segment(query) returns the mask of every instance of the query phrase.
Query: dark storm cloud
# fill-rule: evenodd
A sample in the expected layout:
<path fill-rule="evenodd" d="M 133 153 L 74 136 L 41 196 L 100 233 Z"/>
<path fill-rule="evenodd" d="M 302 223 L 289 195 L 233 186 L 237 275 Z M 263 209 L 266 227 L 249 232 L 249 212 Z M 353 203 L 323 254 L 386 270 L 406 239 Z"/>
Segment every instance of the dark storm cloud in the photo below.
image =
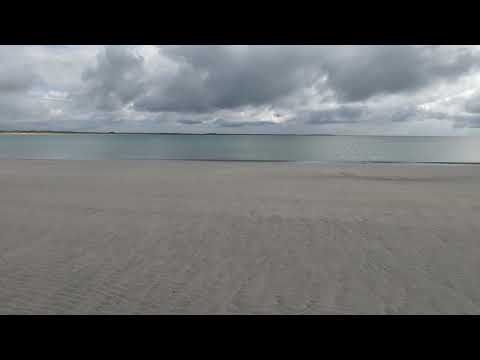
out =
<path fill-rule="evenodd" d="M 340 107 L 332 109 L 321 110 L 304 113 L 299 115 L 299 120 L 303 121 L 305 124 L 314 125 L 341 124 L 350 124 L 355 123 L 359 121 L 360 117 L 366 113 L 366 108 L 361 106 L 340 106 Z"/>
<path fill-rule="evenodd" d="M 86 85 L 86 90 L 79 96 L 76 99 L 81 106 L 89 106 L 92 104 L 98 109 L 104 111 L 112 111 L 117 110 L 133 100 L 141 93 L 145 90 L 143 86 L 144 75 L 143 58 L 130 52 L 127 47 L 119 46 L 106 46 L 104 50 L 97 55 L 97 63 L 92 67 L 87 68 L 83 74 L 82 77 Z"/>
<path fill-rule="evenodd" d="M 479 59 L 466 49 L 455 49 L 448 53 L 440 54 L 441 49 L 437 47 L 420 47 L 394 45 L 390 46 L 367 46 L 345 47 L 334 47 L 326 58 L 325 65 L 328 75 L 328 83 L 343 101 L 358 101 L 365 100 L 375 95 L 384 94 L 392 94 L 416 90 L 428 85 L 437 80 L 442 79 L 446 80 L 457 77 L 469 71 L 477 64 Z"/>
<path fill-rule="evenodd" d="M 272 104 L 276 101 L 291 95 L 300 89 L 316 86 L 334 92 L 341 102 L 363 101 L 375 95 L 400 93 L 419 89 L 439 79 L 455 78 L 467 72 L 474 66 L 476 59 L 468 50 L 454 49 L 440 56 L 438 47 L 388 46 L 258 46 L 243 47 L 221 46 L 169 46 L 160 48 L 160 54 L 175 63 L 178 67 L 168 76 L 146 76 L 144 59 L 132 53 L 127 47 L 110 46 L 98 55 L 96 64 L 82 74 L 87 88 L 79 98 L 82 106 L 93 104 L 98 109 L 104 111 L 115 111 L 130 103 L 136 111 L 149 112 L 170 112 L 196 114 L 213 112 L 222 109 L 235 109 L 241 107 L 255 107 Z M 342 122 L 352 121 L 346 113 L 343 119 L 333 118 L 333 114 L 325 114 L 325 119 L 310 119 L 309 123 Z M 392 121 L 400 121 L 409 117 L 399 112 Z"/>
<path fill-rule="evenodd" d="M 245 106 L 254 107 L 271 104 L 300 90 L 315 86 L 320 92 L 329 90 L 336 94 L 340 102 L 363 101 L 375 95 L 401 93 L 418 90 L 438 80 L 455 79 L 473 68 L 479 60 L 467 49 L 452 49 L 448 51 L 437 47 L 391 46 L 256 46 L 240 47 L 217 45 L 169 46 L 159 48 L 159 53 L 177 65 L 177 69 L 167 76 L 146 76 L 143 58 L 133 55 L 126 47 L 108 47 L 98 57 L 96 66 L 84 72 L 84 79 L 88 86 L 88 97 L 100 110 L 115 110 L 131 102 L 136 111 L 153 112 L 204 113 L 224 109 L 234 109 Z"/>
<path fill-rule="evenodd" d="M 163 111 L 188 112 L 203 112 L 221 109 L 232 109 L 243 106 L 257 106 L 270 103 L 299 89 L 312 83 L 320 73 L 320 69 L 308 56 L 314 48 L 297 47 L 255 46 L 241 48 L 228 46 L 172 46 L 159 49 L 163 54 L 178 63 L 180 67 L 176 75 L 165 84 L 152 84 L 152 90 L 148 91 L 135 102 L 136 110 L 156 112 Z"/>

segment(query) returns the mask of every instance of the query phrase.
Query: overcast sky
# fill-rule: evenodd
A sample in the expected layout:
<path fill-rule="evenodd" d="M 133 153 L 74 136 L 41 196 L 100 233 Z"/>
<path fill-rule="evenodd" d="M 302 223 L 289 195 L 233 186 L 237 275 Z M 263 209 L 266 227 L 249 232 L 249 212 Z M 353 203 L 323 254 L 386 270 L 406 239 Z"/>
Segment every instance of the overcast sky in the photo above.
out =
<path fill-rule="evenodd" d="M 302 133 L 421 135 L 480 135 L 480 46 L 0 46 L 0 129 L 35 129 L 97 131 L 258 133 Z"/>

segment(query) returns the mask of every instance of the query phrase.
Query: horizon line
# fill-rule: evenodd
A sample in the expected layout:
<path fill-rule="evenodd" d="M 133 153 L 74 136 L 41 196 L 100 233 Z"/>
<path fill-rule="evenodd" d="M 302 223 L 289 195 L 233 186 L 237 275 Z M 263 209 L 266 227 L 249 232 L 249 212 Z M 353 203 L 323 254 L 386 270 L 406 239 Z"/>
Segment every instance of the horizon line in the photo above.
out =
<path fill-rule="evenodd" d="M 428 135 L 398 134 L 339 134 L 319 133 L 309 134 L 287 133 L 230 133 L 212 132 L 198 133 L 176 132 L 130 132 L 108 131 L 81 131 L 59 130 L 16 130 L 0 130 L 0 134 L 16 133 L 33 134 L 50 134 L 48 133 L 57 134 L 84 134 L 115 135 L 217 135 L 221 136 L 226 135 L 240 135 L 244 136 L 248 135 L 253 136 L 363 136 L 386 137 L 470 137 L 479 135 Z"/>

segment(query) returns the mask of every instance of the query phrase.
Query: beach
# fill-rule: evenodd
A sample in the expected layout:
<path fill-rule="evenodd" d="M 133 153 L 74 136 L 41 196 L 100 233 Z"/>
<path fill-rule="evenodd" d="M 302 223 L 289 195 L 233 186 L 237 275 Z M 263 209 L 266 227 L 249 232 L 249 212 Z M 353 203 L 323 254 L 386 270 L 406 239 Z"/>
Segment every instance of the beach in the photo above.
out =
<path fill-rule="evenodd" d="M 135 160 L 0 160 L 0 314 L 480 314 L 480 165 L 334 164 Z"/>

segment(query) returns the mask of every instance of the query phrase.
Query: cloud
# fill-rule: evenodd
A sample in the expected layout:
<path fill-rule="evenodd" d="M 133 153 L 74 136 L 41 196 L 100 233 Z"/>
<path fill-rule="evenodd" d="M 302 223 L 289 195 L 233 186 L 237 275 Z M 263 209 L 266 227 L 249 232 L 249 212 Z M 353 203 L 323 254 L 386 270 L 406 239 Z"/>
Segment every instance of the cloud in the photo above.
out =
<path fill-rule="evenodd" d="M 363 101 L 377 95 L 395 94 L 418 90 L 441 80 L 445 81 L 454 80 L 472 70 L 478 62 L 479 56 L 465 47 L 385 46 L 255 46 L 195 45 L 191 46 L 161 46 L 156 56 L 166 59 L 175 65 L 171 72 L 161 76 L 149 74 L 142 57 L 133 53 L 131 47 L 110 46 L 98 55 L 96 66 L 87 70 L 84 75 L 90 100 L 101 110 L 115 110 L 131 102 L 136 111 L 153 112 L 204 113 L 227 109 L 260 106 L 274 103 L 305 89 L 315 87 L 321 92 L 332 91 L 340 102 L 350 102 Z"/>
<path fill-rule="evenodd" d="M 97 55 L 96 63 L 93 67 L 89 67 L 82 73 L 82 78 L 85 84 L 85 88 L 81 94 L 75 98 L 80 106 L 89 106 L 92 104 L 98 109 L 104 111 L 112 111 L 120 109 L 133 100 L 143 91 L 144 69 L 143 58 L 133 53 L 128 47 L 120 46 L 106 46 L 104 50 Z"/>
<path fill-rule="evenodd" d="M 0 94 L 11 93 L 25 92 L 32 88 L 36 80 L 40 79 L 27 68 L 10 67 L 6 67 L 0 66 Z"/>
<path fill-rule="evenodd" d="M 178 64 L 179 68 L 174 75 L 166 81 L 162 78 L 159 82 L 150 83 L 149 88 L 135 103 L 135 110 L 157 112 L 164 111 L 187 112 L 204 112 L 222 109 L 233 109 L 244 106 L 258 106 L 270 103 L 314 82 L 320 72 L 318 66 L 305 55 L 313 49 L 291 46 L 222 46 L 216 45 L 208 46 L 201 45 L 197 46 L 171 46 L 159 48 L 160 53 Z"/>
<path fill-rule="evenodd" d="M 229 127 L 233 128 L 249 126 L 264 126 L 275 125 L 276 123 L 272 121 L 245 121 L 233 120 L 217 119 L 213 122 L 216 126 L 225 127 Z"/>
<path fill-rule="evenodd" d="M 476 113 L 474 114 L 480 113 L 480 92 L 476 92 L 470 99 L 468 99 L 465 105 L 465 110 L 470 113 Z"/>
<path fill-rule="evenodd" d="M 201 124 L 205 121 L 198 119 L 181 119 L 177 120 L 178 123 L 186 125 L 196 125 Z"/>
<path fill-rule="evenodd" d="M 220 127 L 226 132 L 241 128 L 246 132 L 312 132 L 312 126 L 325 126 L 329 131 L 385 132 L 432 127 L 431 133 L 445 130 L 448 123 L 454 135 L 459 128 L 466 129 L 479 127 L 476 115 L 480 114 L 480 70 L 480 46 L 243 46 L 209 45 L 205 46 L 0 46 L 0 126 L 11 128 L 26 126 L 49 126 L 53 128 L 160 131 L 209 131 Z"/>
<path fill-rule="evenodd" d="M 395 122 L 404 122 L 409 121 L 416 118 L 417 117 L 419 113 L 419 109 L 417 107 L 413 106 L 409 106 L 407 107 L 392 111 L 391 115 L 389 117 L 390 121 Z"/>
<path fill-rule="evenodd" d="M 393 45 L 389 46 L 361 46 L 331 47 L 331 52 L 326 56 L 325 67 L 328 74 L 328 83 L 335 91 L 341 100 L 349 102 L 365 100 L 376 95 L 398 93 L 417 90 L 441 79 L 446 80 L 455 79 L 461 75 L 466 74 L 478 64 L 479 57 L 465 48 L 429 47 Z"/>
<path fill-rule="evenodd" d="M 7 46 L 0 46 L 0 95 L 25 92 L 29 90 L 36 84 L 41 82 L 41 78 L 32 68 L 30 59 L 26 58 L 19 47 Z"/>
<path fill-rule="evenodd" d="M 49 112 L 47 106 L 36 100 L 25 96 L 26 95 L 8 95 L 2 94 L 0 97 L 0 122 L 9 122 L 31 120 L 36 118 L 40 119 L 48 115 Z"/>
<path fill-rule="evenodd" d="M 41 76 L 33 70 L 33 66 L 31 66 L 32 60 L 25 56 L 21 48 L 9 46 L 0 46 L 0 124 L 9 128 L 14 128 L 18 122 L 26 121 L 34 119 L 39 119 L 48 115 L 49 111 L 48 107 L 31 93 L 37 87 L 43 85 L 43 80 Z"/>
<path fill-rule="evenodd" d="M 454 127 L 457 128 L 480 128 L 480 114 L 468 114 L 464 115 L 460 115 L 452 117 L 454 121 Z"/>
<path fill-rule="evenodd" d="M 366 113 L 366 108 L 362 106 L 341 106 L 336 108 L 306 112 L 307 113 L 300 114 L 298 118 L 306 124 L 313 125 L 342 124 L 350 124 L 358 122 L 360 117 Z"/>

